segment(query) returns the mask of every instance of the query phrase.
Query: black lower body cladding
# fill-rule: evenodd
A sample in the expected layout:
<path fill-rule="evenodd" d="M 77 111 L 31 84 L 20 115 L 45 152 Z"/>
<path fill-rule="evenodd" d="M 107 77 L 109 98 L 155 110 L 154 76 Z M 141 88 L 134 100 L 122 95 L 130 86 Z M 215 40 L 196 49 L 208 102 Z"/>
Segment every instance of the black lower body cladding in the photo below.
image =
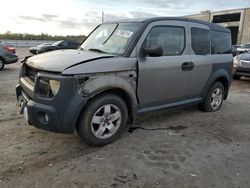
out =
<path fill-rule="evenodd" d="M 212 71 L 209 77 L 209 78 L 206 83 L 202 90 L 201 95 L 204 99 L 205 98 L 210 88 L 216 81 L 220 81 L 224 86 L 225 90 L 224 92 L 225 92 L 224 98 L 226 101 L 231 84 L 232 80 L 232 72 L 233 72 L 232 68 L 232 64 L 231 62 L 227 62 L 225 63 L 217 63 L 213 64 L 212 69 Z"/>
<path fill-rule="evenodd" d="M 25 91 L 28 87 L 21 86 L 25 83 L 20 82 L 16 89 L 17 100 L 18 100 L 21 107 L 21 113 L 25 113 L 28 123 L 38 128 L 54 132 L 61 133 L 73 133 L 78 119 L 78 116 L 86 102 L 83 97 L 73 92 L 72 86 L 73 84 L 62 83 L 64 86 L 63 90 L 67 90 L 62 94 L 58 94 L 54 99 L 50 100 L 46 99 L 43 102 L 42 99 L 37 99 L 36 97 L 28 95 L 29 91 Z M 64 87 L 67 85 L 69 87 Z"/>

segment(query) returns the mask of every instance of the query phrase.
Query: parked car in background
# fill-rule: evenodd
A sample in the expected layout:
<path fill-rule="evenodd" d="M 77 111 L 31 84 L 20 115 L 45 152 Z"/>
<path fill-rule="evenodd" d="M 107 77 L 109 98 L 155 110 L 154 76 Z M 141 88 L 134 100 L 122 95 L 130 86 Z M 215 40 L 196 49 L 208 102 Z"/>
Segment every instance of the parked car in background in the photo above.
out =
<path fill-rule="evenodd" d="M 13 53 L 5 49 L 1 43 L 0 45 L 0 71 L 4 69 L 2 68 L 4 68 L 6 64 L 16 63 L 18 61 L 18 57 Z"/>
<path fill-rule="evenodd" d="M 5 50 L 15 54 L 16 53 L 16 49 L 14 45 L 8 44 L 3 44 L 3 47 Z"/>
<path fill-rule="evenodd" d="M 29 52 L 33 54 L 37 54 L 37 51 L 44 46 L 48 46 L 52 44 L 49 43 L 43 43 L 35 47 L 31 47 L 29 48 Z"/>
<path fill-rule="evenodd" d="M 239 80 L 242 76 L 249 77 L 250 77 L 250 50 L 249 52 L 243 53 L 234 57 L 233 72 L 233 78 L 237 80 Z"/>
<path fill-rule="evenodd" d="M 46 52 L 57 50 L 64 49 L 75 49 L 79 47 L 79 42 L 72 40 L 61 40 L 63 41 L 58 41 L 51 45 L 44 45 L 38 48 L 37 47 L 36 54 L 40 54 Z"/>
<path fill-rule="evenodd" d="M 239 54 L 247 52 L 250 50 L 250 43 L 247 43 L 239 45 L 240 46 L 235 48 L 237 48 L 237 51 Z"/>
<path fill-rule="evenodd" d="M 117 139 L 126 128 L 127 122 L 134 122 L 138 114 L 156 110 L 195 104 L 199 104 L 201 110 L 208 112 L 218 111 L 225 99 L 226 101 L 231 82 L 232 74 L 231 33 L 229 29 L 207 22 L 192 19 L 163 17 L 150 19 L 108 22 L 98 26 L 88 37 L 77 50 L 59 50 L 26 58 L 21 66 L 19 84 L 16 88 L 16 94 L 21 110 L 28 123 L 42 129 L 64 133 L 74 133 L 74 129 L 88 144 L 95 146 L 105 145 Z M 211 45 L 213 40 L 213 49 Z"/>
<path fill-rule="evenodd" d="M 236 46 L 234 45 L 232 45 L 232 54 L 234 58 L 236 55 L 238 55 Z"/>

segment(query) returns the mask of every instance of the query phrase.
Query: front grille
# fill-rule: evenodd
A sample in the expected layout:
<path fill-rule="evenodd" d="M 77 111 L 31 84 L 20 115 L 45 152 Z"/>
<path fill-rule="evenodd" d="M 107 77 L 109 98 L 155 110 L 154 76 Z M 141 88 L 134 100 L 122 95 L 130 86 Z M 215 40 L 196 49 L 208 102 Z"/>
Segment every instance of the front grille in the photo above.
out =
<path fill-rule="evenodd" d="M 24 76 L 30 80 L 31 82 L 35 83 L 35 81 L 38 71 L 37 70 L 26 65 L 25 68 L 25 72 Z"/>
<path fill-rule="evenodd" d="M 241 60 L 240 62 L 242 67 L 250 68 L 250 61 Z"/>

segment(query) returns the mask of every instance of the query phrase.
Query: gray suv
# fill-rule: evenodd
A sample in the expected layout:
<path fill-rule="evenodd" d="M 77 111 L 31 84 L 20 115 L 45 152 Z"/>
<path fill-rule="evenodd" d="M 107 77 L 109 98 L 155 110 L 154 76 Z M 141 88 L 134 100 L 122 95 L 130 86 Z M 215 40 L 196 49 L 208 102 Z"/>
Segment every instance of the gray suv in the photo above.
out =
<path fill-rule="evenodd" d="M 90 145 L 99 146 L 110 143 L 118 138 L 126 128 L 126 124 L 134 122 L 137 115 L 145 112 L 193 104 L 198 104 L 203 111 L 211 112 L 219 110 L 223 102 L 227 97 L 232 77 L 231 31 L 218 25 L 191 19 L 162 17 L 143 20 L 129 20 L 105 23 L 98 26 L 87 38 L 77 50 L 62 50 L 50 52 L 24 59 L 20 72 L 19 84 L 16 88 L 17 98 L 21 107 L 21 112 L 30 124 L 41 129 L 63 133 L 73 133 L 75 129 L 79 135 Z"/>

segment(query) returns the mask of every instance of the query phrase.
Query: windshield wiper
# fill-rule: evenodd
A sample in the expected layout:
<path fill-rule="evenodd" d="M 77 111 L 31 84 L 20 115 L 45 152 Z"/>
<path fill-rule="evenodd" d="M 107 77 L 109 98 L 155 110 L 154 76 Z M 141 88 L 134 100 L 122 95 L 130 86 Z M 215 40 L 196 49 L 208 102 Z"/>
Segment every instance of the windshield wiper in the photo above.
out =
<path fill-rule="evenodd" d="M 92 48 L 90 49 L 89 50 L 89 51 L 100 52 L 100 53 L 104 53 L 108 54 L 109 53 L 102 50 L 96 48 Z"/>

